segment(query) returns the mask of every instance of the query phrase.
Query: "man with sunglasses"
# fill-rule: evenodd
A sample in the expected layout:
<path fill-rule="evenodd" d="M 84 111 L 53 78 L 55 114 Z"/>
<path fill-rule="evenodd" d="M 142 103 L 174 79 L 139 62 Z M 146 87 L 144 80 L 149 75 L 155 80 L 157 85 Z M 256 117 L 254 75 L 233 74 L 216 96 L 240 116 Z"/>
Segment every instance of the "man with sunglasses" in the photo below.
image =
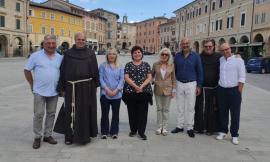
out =
<path fill-rule="evenodd" d="M 228 43 L 223 43 L 220 48 L 222 53 L 223 57 L 220 58 L 220 75 L 218 91 L 219 114 L 220 128 L 220 133 L 215 139 L 220 140 L 224 139 L 228 131 L 229 111 L 231 115 L 231 122 L 230 131 L 232 138 L 232 143 L 236 145 L 239 144 L 238 136 L 239 137 L 238 131 L 239 129 L 240 111 L 242 96 L 242 92 L 246 77 L 245 71 L 245 67 L 243 59 L 232 54 L 231 49 Z"/>
<path fill-rule="evenodd" d="M 204 77 L 203 76 L 204 79 L 202 85 L 202 93 L 196 98 L 195 113 L 195 121 L 194 128 L 195 132 L 200 133 L 204 133 L 205 131 L 207 135 L 211 135 L 215 132 L 217 132 L 218 124 L 218 119 L 217 96 L 217 90 L 219 78 L 219 60 L 221 56 L 221 54 L 216 52 L 215 51 L 214 49 L 215 45 L 213 40 L 209 39 L 208 39 L 204 41 L 203 42 L 203 51 L 200 55 L 204 72 L 203 71 Z"/>

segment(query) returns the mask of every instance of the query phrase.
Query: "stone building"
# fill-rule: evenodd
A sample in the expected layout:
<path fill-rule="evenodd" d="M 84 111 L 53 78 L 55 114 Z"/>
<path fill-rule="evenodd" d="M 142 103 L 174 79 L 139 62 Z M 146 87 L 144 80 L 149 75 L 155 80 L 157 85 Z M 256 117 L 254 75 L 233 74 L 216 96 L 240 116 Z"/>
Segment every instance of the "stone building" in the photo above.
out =
<path fill-rule="evenodd" d="M 0 0 L 0 57 L 5 57 L 24 56 L 28 55 L 28 47 L 27 26 L 27 13 L 29 5 L 29 1 L 27 0 Z"/>
<path fill-rule="evenodd" d="M 175 23 L 175 18 L 171 18 L 173 19 L 168 20 L 168 22 L 160 25 L 159 27 L 160 35 L 160 47 L 162 48 L 166 47 L 170 49 L 170 50 L 174 52 L 178 50 L 178 43 L 176 42 Z"/>

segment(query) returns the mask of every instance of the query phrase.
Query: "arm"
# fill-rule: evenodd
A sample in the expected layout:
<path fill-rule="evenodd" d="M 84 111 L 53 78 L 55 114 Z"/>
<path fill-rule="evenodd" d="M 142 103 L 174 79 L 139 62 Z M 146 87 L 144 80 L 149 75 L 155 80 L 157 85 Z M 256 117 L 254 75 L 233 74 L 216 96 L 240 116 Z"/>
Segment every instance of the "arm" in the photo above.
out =
<path fill-rule="evenodd" d="M 57 91 L 61 97 L 64 97 L 65 93 L 64 95 L 65 91 L 64 93 L 65 87 L 65 78 L 64 80 L 65 72 L 64 74 L 65 70 L 65 54 L 62 60 L 62 62 L 60 66 L 60 76 L 58 81 L 57 90 Z"/>
<path fill-rule="evenodd" d="M 124 76 L 125 80 L 128 84 L 134 88 L 135 88 L 136 91 L 140 89 L 140 87 L 136 85 L 133 81 L 129 76 L 129 74 L 125 74 Z"/>
<path fill-rule="evenodd" d="M 92 50 L 93 54 L 91 55 L 93 56 L 92 59 L 93 57 L 93 62 L 92 63 L 94 64 L 89 66 L 93 68 L 93 79 L 96 85 L 96 87 L 99 87 L 100 83 L 99 82 L 99 73 L 97 60 L 96 56 Z"/>
<path fill-rule="evenodd" d="M 238 88 L 240 93 L 242 93 L 242 92 L 246 78 L 246 75 L 244 61 L 240 58 L 238 59 L 241 59 L 240 64 L 238 66 L 239 79 L 238 84 L 239 87 Z"/>
<path fill-rule="evenodd" d="M 32 92 L 33 90 L 33 77 L 31 71 L 24 69 L 24 73 L 25 77 L 29 84 Z"/>
<path fill-rule="evenodd" d="M 172 97 L 175 97 L 176 93 L 176 82 L 175 71 L 174 64 L 173 67 L 172 65 L 173 69 L 171 76 L 173 77 L 171 77 L 172 81 Z"/>
<path fill-rule="evenodd" d="M 197 55 L 197 62 L 196 67 L 197 79 L 197 83 L 196 94 L 197 96 L 201 94 L 201 89 L 203 81 L 203 69 L 201 60 L 200 56 Z"/>
<path fill-rule="evenodd" d="M 149 74 L 148 72 L 147 77 L 146 79 L 140 87 L 141 90 L 148 84 L 151 82 L 152 78 L 152 76 L 150 72 Z"/>
<path fill-rule="evenodd" d="M 156 72 L 155 74 L 155 63 L 154 63 L 151 71 L 152 77 L 152 84 L 154 84 Z"/>

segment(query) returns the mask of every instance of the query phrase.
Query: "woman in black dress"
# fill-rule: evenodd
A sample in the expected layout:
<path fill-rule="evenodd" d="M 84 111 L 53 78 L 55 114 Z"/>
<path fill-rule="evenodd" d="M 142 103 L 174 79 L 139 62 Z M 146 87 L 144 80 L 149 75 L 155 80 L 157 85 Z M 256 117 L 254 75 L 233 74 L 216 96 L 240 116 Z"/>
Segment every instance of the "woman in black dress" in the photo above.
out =
<path fill-rule="evenodd" d="M 149 103 L 152 104 L 152 94 L 153 94 L 150 82 L 152 79 L 151 73 L 151 69 L 150 65 L 146 62 L 142 61 L 143 56 L 143 52 L 142 48 L 138 46 L 134 46 L 131 51 L 132 61 L 127 63 L 124 70 L 125 76 L 125 80 L 123 96 L 123 100 L 127 105 L 129 120 L 130 128 L 131 132 L 129 134 L 130 138 L 131 137 L 135 136 L 137 132 L 142 140 L 146 140 L 147 136 L 145 135 L 145 131 L 147 122 L 148 108 Z"/>

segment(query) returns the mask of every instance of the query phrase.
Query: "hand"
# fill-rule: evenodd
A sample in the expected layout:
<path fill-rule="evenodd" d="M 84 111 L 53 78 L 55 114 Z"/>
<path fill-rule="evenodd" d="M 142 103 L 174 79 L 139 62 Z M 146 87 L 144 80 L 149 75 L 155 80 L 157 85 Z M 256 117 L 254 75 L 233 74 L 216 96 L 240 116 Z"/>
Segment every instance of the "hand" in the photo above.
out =
<path fill-rule="evenodd" d="M 201 89 L 202 88 L 198 87 L 196 89 L 196 96 L 199 96 L 201 93 Z"/>
<path fill-rule="evenodd" d="M 238 89 L 238 90 L 241 94 L 243 90 L 243 87 L 239 86 Z"/>
<path fill-rule="evenodd" d="M 59 94 L 60 97 L 64 97 L 65 96 L 65 92 L 63 91 L 62 90 Z"/>
<path fill-rule="evenodd" d="M 141 87 L 136 86 L 135 88 L 136 92 L 137 93 L 141 93 L 142 91 Z"/>
<path fill-rule="evenodd" d="M 109 90 L 111 89 L 106 88 L 105 91 L 107 95 L 111 97 L 114 96 L 113 91 Z"/>

